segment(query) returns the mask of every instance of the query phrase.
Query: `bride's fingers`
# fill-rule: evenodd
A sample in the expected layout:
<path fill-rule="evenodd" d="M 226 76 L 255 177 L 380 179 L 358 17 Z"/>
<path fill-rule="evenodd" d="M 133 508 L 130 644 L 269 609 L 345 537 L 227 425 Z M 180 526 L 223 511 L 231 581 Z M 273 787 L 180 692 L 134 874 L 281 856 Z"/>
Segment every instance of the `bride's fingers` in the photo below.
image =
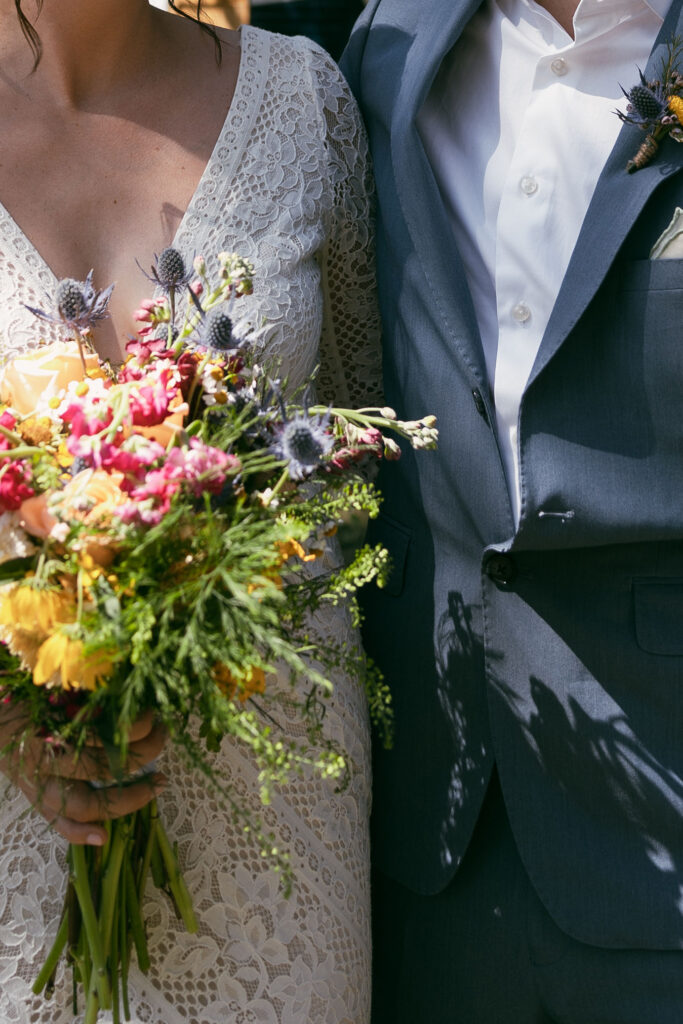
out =
<path fill-rule="evenodd" d="M 143 739 L 153 730 L 156 724 L 155 716 L 153 710 L 149 709 L 141 714 L 131 726 L 128 735 L 129 743 L 133 743 Z M 88 743 L 94 747 L 102 747 L 101 741 L 94 736 Z"/>
<path fill-rule="evenodd" d="M 44 816 L 58 834 L 71 843 L 77 843 L 81 845 L 89 845 L 102 846 L 107 840 L 107 831 L 103 826 L 97 823 L 89 822 L 82 823 L 70 820 L 62 815 L 45 814 L 39 805 L 38 790 L 24 778 L 18 778 L 16 782 L 17 787 L 21 790 L 35 809 Z"/>
<path fill-rule="evenodd" d="M 167 736 L 166 728 L 160 722 L 153 722 L 151 729 L 145 732 L 141 738 L 129 743 L 125 764 L 114 764 L 102 746 L 85 746 L 76 756 L 71 752 L 50 756 L 38 767 L 39 774 L 84 780 L 109 781 L 135 773 L 157 758 L 163 749 Z"/>
<path fill-rule="evenodd" d="M 20 786 L 34 806 L 59 833 L 72 842 L 93 842 L 93 838 L 83 840 L 89 834 L 101 837 L 106 835 L 101 826 L 102 821 L 134 813 L 153 799 L 163 790 L 166 781 L 164 776 L 155 773 L 128 785 L 96 788 L 83 781 L 51 778 L 40 788 L 25 782 Z M 71 838 L 80 835 L 79 839 Z"/>
<path fill-rule="evenodd" d="M 121 765 L 115 765 L 102 746 L 86 746 L 76 753 L 70 750 L 59 753 L 41 738 L 33 736 L 27 739 L 20 747 L 13 751 L 0 767 L 16 780 L 22 777 L 39 785 L 51 776 L 67 779 L 109 781 L 132 774 L 144 768 L 160 754 L 164 746 L 167 735 L 165 727 L 160 723 L 152 721 L 152 728 L 143 732 L 142 737 L 129 744 L 126 761 Z"/>

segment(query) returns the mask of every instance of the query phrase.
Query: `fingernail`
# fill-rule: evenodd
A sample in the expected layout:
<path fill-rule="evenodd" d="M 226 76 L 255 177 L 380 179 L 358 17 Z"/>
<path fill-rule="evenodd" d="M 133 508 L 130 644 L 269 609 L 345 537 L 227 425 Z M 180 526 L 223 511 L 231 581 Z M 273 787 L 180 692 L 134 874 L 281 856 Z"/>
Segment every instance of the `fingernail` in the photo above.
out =
<path fill-rule="evenodd" d="M 105 842 L 105 839 L 101 833 L 92 833 L 88 834 L 86 841 L 88 845 L 99 846 L 103 846 Z"/>

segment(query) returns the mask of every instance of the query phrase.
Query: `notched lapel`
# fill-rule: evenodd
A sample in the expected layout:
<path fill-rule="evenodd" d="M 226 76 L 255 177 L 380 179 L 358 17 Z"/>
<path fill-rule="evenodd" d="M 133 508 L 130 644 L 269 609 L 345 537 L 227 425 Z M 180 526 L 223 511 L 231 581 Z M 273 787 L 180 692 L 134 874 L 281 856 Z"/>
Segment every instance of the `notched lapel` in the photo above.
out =
<path fill-rule="evenodd" d="M 663 182 L 683 168 L 683 143 L 678 144 L 666 138 L 651 164 L 633 174 L 626 173 L 626 164 L 634 155 L 644 138 L 644 134 L 632 125 L 625 124 L 621 129 L 614 147 L 599 179 L 528 382 L 527 389 L 545 367 L 572 330 L 597 292 L 626 238 L 653 192 Z M 683 33 L 683 14 L 681 0 L 674 0 L 661 29 L 645 70 L 646 79 L 658 77 L 667 45 L 673 37 Z"/>

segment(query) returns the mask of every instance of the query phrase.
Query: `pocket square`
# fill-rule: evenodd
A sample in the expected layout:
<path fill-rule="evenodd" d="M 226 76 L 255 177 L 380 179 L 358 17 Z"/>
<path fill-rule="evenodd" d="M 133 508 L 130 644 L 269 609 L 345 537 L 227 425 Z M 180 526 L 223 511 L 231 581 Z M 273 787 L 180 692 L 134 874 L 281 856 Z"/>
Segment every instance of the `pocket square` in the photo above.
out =
<path fill-rule="evenodd" d="M 650 259 L 683 259 L 683 209 L 676 207 L 671 222 L 655 243 L 650 252 Z"/>

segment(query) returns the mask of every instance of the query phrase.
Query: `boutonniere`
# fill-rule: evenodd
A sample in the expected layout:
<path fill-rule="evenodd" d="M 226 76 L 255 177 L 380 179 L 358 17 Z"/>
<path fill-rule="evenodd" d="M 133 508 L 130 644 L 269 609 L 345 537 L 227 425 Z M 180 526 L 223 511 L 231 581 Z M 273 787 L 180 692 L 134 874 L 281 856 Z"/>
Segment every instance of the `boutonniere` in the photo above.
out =
<path fill-rule="evenodd" d="M 626 165 L 626 169 L 630 174 L 646 166 L 656 154 L 662 139 L 667 136 L 678 142 L 683 142 L 683 76 L 677 69 L 676 65 L 683 52 L 683 41 L 676 36 L 667 47 L 667 55 L 663 60 L 659 79 L 648 81 L 639 69 L 640 82 L 629 90 L 621 89 L 628 101 L 627 112 L 614 111 L 622 121 L 636 126 L 646 133 L 646 137 L 635 155 Z"/>

